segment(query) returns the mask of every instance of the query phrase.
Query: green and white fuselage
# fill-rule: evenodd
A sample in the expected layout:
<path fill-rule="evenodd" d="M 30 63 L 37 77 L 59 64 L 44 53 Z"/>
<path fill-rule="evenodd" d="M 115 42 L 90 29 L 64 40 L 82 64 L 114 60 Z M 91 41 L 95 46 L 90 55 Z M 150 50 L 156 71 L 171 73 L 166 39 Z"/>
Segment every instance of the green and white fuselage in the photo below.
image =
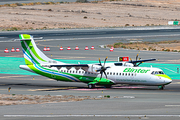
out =
<path fill-rule="evenodd" d="M 161 69 L 157 68 L 147 67 L 133 67 L 133 65 L 132 64 L 123 62 L 122 64 L 108 63 L 103 67 L 108 67 L 105 71 L 106 76 L 107 74 L 107 80 L 105 75 L 102 75 L 102 79 L 100 72 L 97 71 L 102 67 L 98 64 L 66 64 L 62 62 L 56 61 L 47 57 L 47 56 L 38 49 L 36 45 L 32 36 L 27 34 L 21 34 L 19 35 L 21 42 L 22 48 L 26 65 L 20 65 L 20 68 L 39 74 L 46 77 L 54 79 L 58 81 L 77 82 L 83 82 L 88 84 L 89 88 L 94 87 L 94 85 L 99 85 L 110 86 L 116 84 L 129 84 L 146 85 L 159 86 L 163 87 L 168 84 L 172 81 L 170 77 L 165 74 L 164 73 Z"/>

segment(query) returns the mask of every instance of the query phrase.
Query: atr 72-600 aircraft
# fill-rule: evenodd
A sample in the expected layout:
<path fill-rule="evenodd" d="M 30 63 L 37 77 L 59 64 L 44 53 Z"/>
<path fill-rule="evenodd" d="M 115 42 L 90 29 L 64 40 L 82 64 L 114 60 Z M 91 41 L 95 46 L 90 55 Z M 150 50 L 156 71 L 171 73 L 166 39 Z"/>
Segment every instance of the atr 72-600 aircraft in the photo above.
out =
<path fill-rule="evenodd" d="M 53 60 L 49 58 L 38 49 L 36 45 L 32 36 L 27 34 L 21 34 L 19 35 L 21 42 L 22 48 L 26 65 L 20 65 L 20 68 L 26 70 L 54 79 L 58 81 L 75 82 L 82 82 L 87 83 L 89 89 L 90 88 L 94 88 L 96 84 L 97 85 L 101 85 L 107 87 L 111 87 L 112 85 L 119 84 L 126 84 L 141 85 L 158 86 L 160 90 L 161 89 L 164 89 L 164 86 L 171 83 L 172 81 L 170 77 L 165 74 L 164 73 L 161 69 L 149 67 L 139 67 L 137 66 L 143 62 L 155 60 L 155 59 L 142 60 L 130 61 L 126 62 L 108 63 L 105 64 L 107 58 L 106 56 L 103 66 L 99 58 L 99 63 L 95 64 L 68 64 L 58 61 Z"/>

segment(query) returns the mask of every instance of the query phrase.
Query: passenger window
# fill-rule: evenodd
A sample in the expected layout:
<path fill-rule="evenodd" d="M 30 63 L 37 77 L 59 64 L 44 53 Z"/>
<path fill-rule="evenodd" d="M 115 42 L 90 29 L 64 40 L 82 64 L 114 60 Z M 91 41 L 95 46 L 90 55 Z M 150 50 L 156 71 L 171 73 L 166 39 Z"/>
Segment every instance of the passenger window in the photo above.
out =
<path fill-rule="evenodd" d="M 130 76 L 130 73 L 127 75 Z"/>
<path fill-rule="evenodd" d="M 109 75 L 109 72 L 107 72 L 107 75 Z"/>
<path fill-rule="evenodd" d="M 118 75 L 118 73 L 115 74 Z"/>
<path fill-rule="evenodd" d="M 118 74 L 121 76 L 121 73 Z"/>
<path fill-rule="evenodd" d="M 112 75 L 112 72 L 110 72 L 110 75 Z"/>
<path fill-rule="evenodd" d="M 115 75 L 115 73 L 112 74 Z"/>
<path fill-rule="evenodd" d="M 124 76 L 124 73 L 121 74 Z"/>
<path fill-rule="evenodd" d="M 78 72 L 81 73 L 81 71 Z"/>
<path fill-rule="evenodd" d="M 127 76 L 127 73 L 124 75 Z"/>

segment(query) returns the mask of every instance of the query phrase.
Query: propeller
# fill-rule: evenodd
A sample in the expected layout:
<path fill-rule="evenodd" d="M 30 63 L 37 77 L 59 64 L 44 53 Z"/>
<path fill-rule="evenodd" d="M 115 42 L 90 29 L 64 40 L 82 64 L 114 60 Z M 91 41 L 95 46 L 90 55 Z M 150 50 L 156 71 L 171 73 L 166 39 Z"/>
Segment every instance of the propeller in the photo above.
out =
<path fill-rule="evenodd" d="M 136 61 L 137 61 L 139 53 L 138 55 L 137 53 L 136 57 Z"/>
<path fill-rule="evenodd" d="M 138 63 L 140 64 L 134 63 L 133 62 L 134 66 L 135 67 L 139 66 L 139 65 L 143 62 Z M 137 54 L 136 57 L 136 61 L 142 59 L 137 57 L 139 57 L 139 54 Z M 131 61 L 132 63 L 132 60 Z"/>
<path fill-rule="evenodd" d="M 97 70 L 96 71 L 96 72 L 100 72 L 101 75 L 100 80 L 101 80 L 103 74 L 103 72 L 106 77 L 107 80 L 107 75 L 105 71 L 108 70 L 106 69 L 111 67 L 105 67 L 105 64 L 108 57 L 106 57 L 104 63 L 104 64 L 103 66 L 99 57 L 99 61 L 101 68 Z"/>
<path fill-rule="evenodd" d="M 139 55 L 138 53 L 136 56 L 136 61 L 141 59 L 140 57 L 138 60 Z"/>

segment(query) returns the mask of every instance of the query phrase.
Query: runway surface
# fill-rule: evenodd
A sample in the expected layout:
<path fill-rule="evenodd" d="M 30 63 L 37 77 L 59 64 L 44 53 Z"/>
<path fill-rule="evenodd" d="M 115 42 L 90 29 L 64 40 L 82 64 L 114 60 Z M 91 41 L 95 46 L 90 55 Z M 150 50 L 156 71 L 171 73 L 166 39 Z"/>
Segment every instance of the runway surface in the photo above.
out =
<path fill-rule="evenodd" d="M 158 119 L 160 120 L 179 119 L 179 113 L 180 105 L 179 101 L 180 97 L 179 93 L 180 91 L 179 87 L 180 87 L 178 80 L 173 80 L 173 83 L 167 86 L 166 86 L 165 90 L 158 90 L 157 87 L 145 86 L 122 86 L 118 85 L 111 89 L 108 89 L 100 87 L 94 90 L 89 90 L 85 84 L 81 83 L 69 83 L 53 81 L 49 79 L 39 76 L 34 76 L 34 81 L 32 76 L 14 75 L 7 76 L 2 74 L 1 77 L 1 94 L 17 94 L 40 95 L 63 95 L 86 96 L 99 96 L 110 95 L 111 97 L 105 100 L 87 100 L 79 102 L 73 102 L 51 103 L 46 104 L 24 105 L 1 106 L 0 113 L 1 119 L 7 120 L 10 119 L 17 119 L 21 120 L 28 119 L 28 120 L 33 119 L 64 119 L 62 120 L 71 119 L 101 119 L 112 119 L 114 120 L 119 119 L 126 120 L 131 119 L 135 120 L 144 119 L 149 119 L 153 120 Z M 12 88 L 10 92 L 7 91 L 8 86 Z M 3 80 L 2 77 L 6 77 Z"/>
<path fill-rule="evenodd" d="M 49 104 L 22 105 L 2 106 L 0 108 L 0 119 L 5 120 L 23 120 L 25 119 L 30 120 L 34 119 L 38 120 L 51 119 L 55 120 L 58 119 L 65 119 L 63 120 L 72 119 L 77 120 L 86 119 L 96 119 L 100 120 L 109 119 L 115 120 L 118 119 L 127 120 L 131 119 L 136 120 L 143 119 L 160 120 L 179 119 L 180 103 L 179 101 L 180 97 L 180 81 L 177 79 L 173 79 L 173 82 L 165 87 L 165 90 L 158 90 L 157 87 L 151 86 L 134 86 L 116 85 L 111 89 L 107 89 L 103 87 L 98 87 L 98 89 L 88 90 L 86 84 L 82 83 L 76 83 L 58 82 L 41 76 L 35 75 L 9 74 L 0 73 L 0 86 L 1 94 L 17 94 L 40 95 L 63 95 L 86 96 L 98 96 L 111 95 L 110 99 L 102 100 L 87 100 L 79 102 L 47 103 Z M 103 60 L 107 55 L 109 61 L 117 61 L 117 56 L 131 56 L 134 60 L 137 52 L 142 59 L 153 58 L 160 59 L 153 64 L 159 63 L 178 64 L 179 57 L 179 53 L 169 52 L 154 52 L 130 50 L 119 49 L 115 49 L 114 52 L 110 52 L 108 48 L 100 48 L 99 45 L 110 44 L 119 41 L 126 42 L 130 39 L 133 40 L 152 41 L 167 40 L 169 39 L 174 40 L 179 38 L 179 28 L 177 29 L 167 29 L 143 31 L 115 29 L 102 29 L 92 30 L 94 29 L 76 30 L 35 31 L 7 32 L 0 32 L 0 51 L 1 61 L 3 57 L 16 60 L 23 63 L 23 57 L 22 52 L 8 53 L 3 53 L 6 47 L 10 50 L 12 47 L 21 49 L 19 41 L 13 41 L 18 38 L 18 34 L 23 33 L 31 34 L 35 37 L 44 37 L 44 40 L 36 40 L 38 47 L 42 50 L 45 46 L 49 46 L 52 50 L 48 52 L 43 52 L 49 57 L 55 59 L 61 59 L 67 61 L 71 59 L 81 62 L 84 62 L 81 60 L 88 60 L 85 62 L 92 62 L 89 60 L 97 61 L 99 57 Z M 95 46 L 95 50 L 84 50 L 85 46 L 91 47 L 89 46 Z M 73 50 L 77 44 L 80 49 L 79 51 Z M 72 49 L 71 51 L 65 50 L 69 45 Z M 64 51 L 59 51 L 60 46 L 64 47 Z M 11 87 L 11 91 L 7 92 L 9 87 Z M 5 64 L 1 62 L 1 67 Z M 13 68 L 13 63 L 9 69 Z"/>

